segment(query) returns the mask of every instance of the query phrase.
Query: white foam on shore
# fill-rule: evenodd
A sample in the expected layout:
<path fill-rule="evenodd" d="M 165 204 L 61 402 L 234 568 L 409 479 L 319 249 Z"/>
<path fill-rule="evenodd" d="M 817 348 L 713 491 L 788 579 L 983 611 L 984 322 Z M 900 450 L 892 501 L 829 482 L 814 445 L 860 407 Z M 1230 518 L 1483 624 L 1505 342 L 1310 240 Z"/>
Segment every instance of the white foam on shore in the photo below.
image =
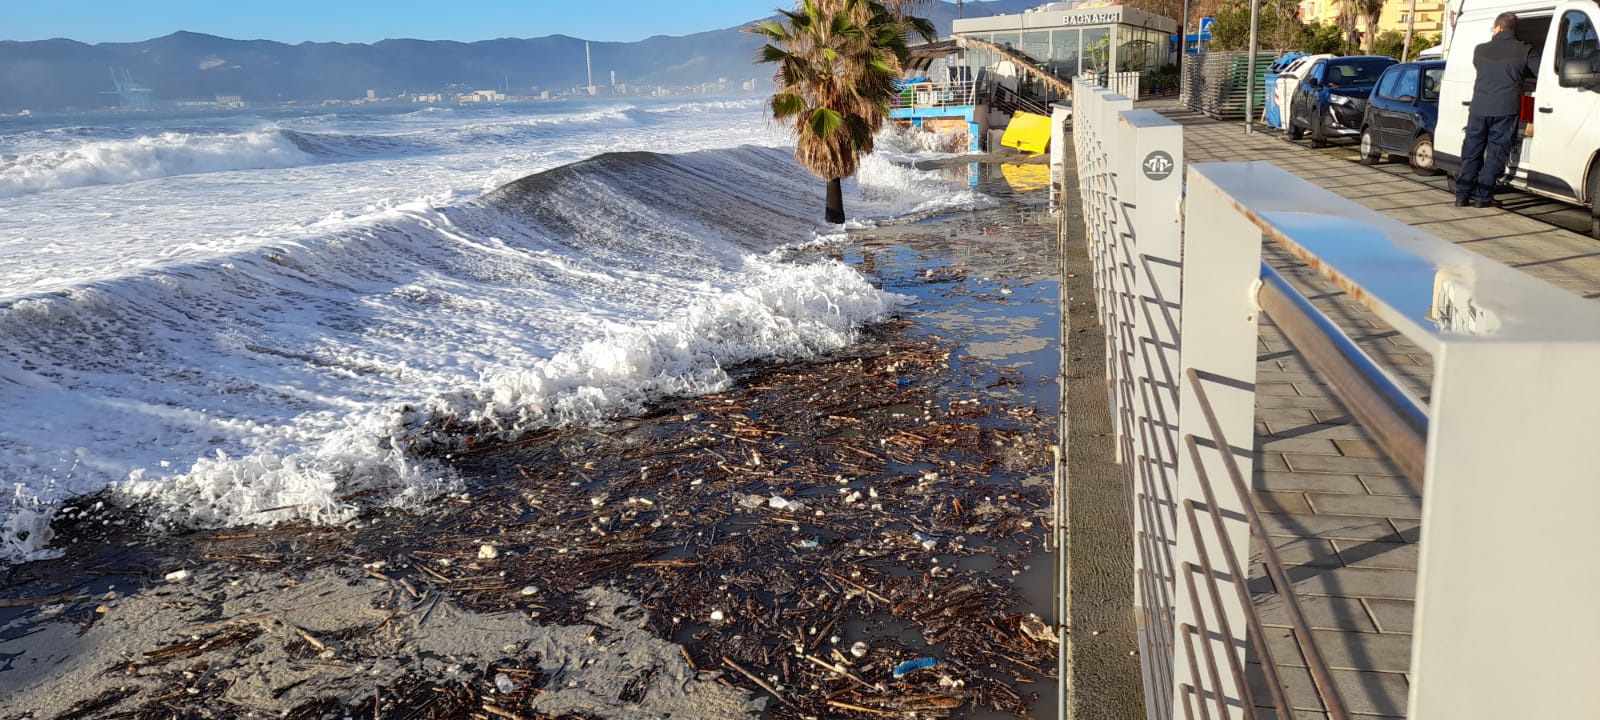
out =
<path fill-rule="evenodd" d="M 762 358 L 804 358 L 853 343 L 858 325 L 882 318 L 906 299 L 876 290 L 858 273 L 838 262 L 821 262 L 805 265 L 779 264 L 751 256 L 748 260 L 749 285 L 705 294 L 675 317 L 644 326 L 624 326 L 527 368 L 492 376 L 482 390 L 436 398 L 431 405 L 433 413 L 489 423 L 509 436 L 533 427 L 591 422 L 610 415 L 640 411 L 647 402 L 665 396 L 697 395 L 726 388 L 728 366 Z"/>

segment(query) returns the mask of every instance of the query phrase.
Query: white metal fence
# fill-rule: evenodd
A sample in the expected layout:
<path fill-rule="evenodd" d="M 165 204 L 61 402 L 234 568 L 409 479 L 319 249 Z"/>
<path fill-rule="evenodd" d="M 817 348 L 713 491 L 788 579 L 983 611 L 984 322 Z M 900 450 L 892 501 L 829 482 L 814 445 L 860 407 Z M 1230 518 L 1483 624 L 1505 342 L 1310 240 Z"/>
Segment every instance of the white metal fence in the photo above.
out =
<path fill-rule="evenodd" d="M 1103 73 L 1100 79 L 1100 84 L 1110 92 L 1122 95 L 1131 98 L 1137 98 L 1141 95 L 1142 72 L 1135 71 Z"/>
<path fill-rule="evenodd" d="M 977 101 L 977 84 L 972 81 L 961 81 L 939 82 L 924 81 L 905 85 L 891 97 L 890 108 L 932 108 L 975 105 Z"/>
<path fill-rule="evenodd" d="M 1276 552 L 1251 500 L 1258 318 L 1265 311 L 1401 469 L 1425 487 L 1408 704 L 1411 719 L 1600 718 L 1600 694 L 1592 688 L 1600 636 L 1600 573 L 1589 559 L 1600 489 L 1593 435 L 1600 427 L 1600 306 L 1356 204 L 1267 163 L 1211 163 L 1184 168 L 1181 126 L 1081 80 L 1074 89 L 1073 131 L 1088 248 L 1107 351 L 1106 373 L 1119 455 L 1134 495 L 1135 556 L 1146 706 L 1150 719 L 1256 717 L 1256 705 L 1292 714 L 1246 580 L 1252 552 L 1283 599 L 1299 656 L 1330 719 L 1351 717 Z M 1264 241 L 1289 251 L 1434 356 L 1435 374 L 1427 406 L 1409 395 L 1261 258 Z M 1244 676 L 1247 648 L 1263 666 L 1266 697 L 1252 697 Z"/>

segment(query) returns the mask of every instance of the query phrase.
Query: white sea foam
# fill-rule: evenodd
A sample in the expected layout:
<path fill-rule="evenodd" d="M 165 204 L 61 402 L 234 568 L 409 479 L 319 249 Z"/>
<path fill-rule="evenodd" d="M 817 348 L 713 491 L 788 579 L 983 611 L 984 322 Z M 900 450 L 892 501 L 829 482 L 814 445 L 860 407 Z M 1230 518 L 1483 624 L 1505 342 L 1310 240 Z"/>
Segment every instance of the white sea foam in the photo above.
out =
<path fill-rule="evenodd" d="M 509 434 L 536 427 L 594 421 L 615 413 L 642 410 L 646 402 L 665 396 L 692 395 L 723 389 L 729 379 L 724 368 L 754 359 L 807 357 L 852 343 L 857 325 L 884 317 L 902 298 L 877 291 L 853 270 L 836 262 L 786 266 L 751 256 L 749 285 L 708 294 L 683 310 L 677 317 L 642 326 L 623 326 L 535 365 L 490 377 L 484 389 L 434 398 L 432 412 L 488 423 Z"/>
<path fill-rule="evenodd" d="M 851 217 L 855 224 L 870 224 L 871 217 L 884 218 L 917 219 L 950 212 L 971 210 L 994 206 L 996 202 L 992 197 L 971 189 L 953 189 L 949 181 L 874 154 L 863 159 L 855 179 L 859 192 L 864 217 Z"/>
<path fill-rule="evenodd" d="M 124 183 L 176 175 L 236 170 L 292 167 L 314 161 L 312 155 L 296 145 L 284 134 L 273 129 L 233 134 L 203 135 L 168 133 L 126 140 L 102 140 L 74 146 L 68 149 L 26 153 L 9 160 L 0 159 L 0 198 L 43 191 L 92 185 Z"/>
<path fill-rule="evenodd" d="M 940 132 L 932 132 L 919 128 L 910 128 L 891 125 L 880 132 L 876 139 L 877 152 L 891 160 L 920 159 L 939 157 L 952 157 L 967 151 L 970 140 L 967 131 L 955 130 Z"/>

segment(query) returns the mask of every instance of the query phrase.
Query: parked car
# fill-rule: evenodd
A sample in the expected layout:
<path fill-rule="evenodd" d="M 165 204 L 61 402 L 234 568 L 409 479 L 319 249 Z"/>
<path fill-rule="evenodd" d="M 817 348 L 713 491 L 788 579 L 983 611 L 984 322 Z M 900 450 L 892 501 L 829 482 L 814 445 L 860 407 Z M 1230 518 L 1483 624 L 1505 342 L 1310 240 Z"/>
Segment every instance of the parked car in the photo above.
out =
<path fill-rule="evenodd" d="M 1496 15 L 1512 11 L 1519 19 L 1515 37 L 1533 46 L 1539 54 L 1537 77 L 1527 83 L 1522 120 L 1528 126 L 1510 155 L 1509 186 L 1591 209 L 1593 235 L 1600 238 L 1600 29 L 1600 7 L 1592 0 L 1559 0 L 1555 2 L 1526 0 L 1491 0 L 1480 4 L 1457 5 L 1459 14 L 1446 40 L 1446 67 L 1441 88 L 1440 117 L 1436 136 L 1438 166 L 1451 176 L 1459 175 L 1461 150 L 1476 73 L 1473 61 L 1475 47 L 1489 40 Z"/>
<path fill-rule="evenodd" d="M 1299 55 L 1277 71 L 1277 77 L 1271 88 L 1281 116 L 1280 127 L 1286 128 L 1290 127 L 1292 112 L 1290 103 L 1295 91 L 1306 72 L 1314 63 L 1320 60 L 1335 57 L 1330 54 Z"/>
<path fill-rule="evenodd" d="M 1354 56 L 1323 59 L 1312 64 L 1296 89 L 1290 103 L 1291 113 L 1288 134 L 1291 139 L 1298 139 L 1309 131 L 1312 147 L 1325 147 L 1332 138 L 1357 138 L 1363 122 L 1367 100 L 1383 71 L 1398 61 L 1392 58 L 1380 56 Z"/>
<path fill-rule="evenodd" d="M 1383 72 L 1368 101 L 1360 137 L 1360 159 L 1363 164 L 1375 164 L 1385 154 L 1404 156 L 1417 174 L 1430 175 L 1438 172 L 1434 161 L 1433 141 L 1439 112 L 1439 94 L 1445 66 L 1443 61 L 1393 64 Z"/>

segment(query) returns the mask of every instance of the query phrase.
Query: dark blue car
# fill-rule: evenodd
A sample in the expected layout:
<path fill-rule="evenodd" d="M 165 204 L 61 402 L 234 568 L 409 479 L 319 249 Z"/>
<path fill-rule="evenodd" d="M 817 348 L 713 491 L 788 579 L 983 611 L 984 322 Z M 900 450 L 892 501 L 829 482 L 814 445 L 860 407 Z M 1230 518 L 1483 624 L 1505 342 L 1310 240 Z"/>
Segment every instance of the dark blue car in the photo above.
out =
<path fill-rule="evenodd" d="M 1434 160 L 1433 139 L 1438 116 L 1439 92 L 1445 66 L 1443 61 L 1394 64 L 1383 73 L 1368 103 L 1360 141 L 1360 157 L 1363 164 L 1375 164 L 1386 154 L 1406 157 L 1414 171 L 1428 176 L 1437 172 Z"/>
<path fill-rule="evenodd" d="M 1312 147 L 1325 147 L 1332 138 L 1357 138 L 1363 125 L 1367 101 L 1383 72 L 1398 61 L 1392 58 L 1379 56 L 1354 56 L 1322 59 L 1313 64 L 1295 90 L 1290 104 L 1291 112 L 1288 134 L 1291 139 L 1298 139 L 1309 132 Z"/>

